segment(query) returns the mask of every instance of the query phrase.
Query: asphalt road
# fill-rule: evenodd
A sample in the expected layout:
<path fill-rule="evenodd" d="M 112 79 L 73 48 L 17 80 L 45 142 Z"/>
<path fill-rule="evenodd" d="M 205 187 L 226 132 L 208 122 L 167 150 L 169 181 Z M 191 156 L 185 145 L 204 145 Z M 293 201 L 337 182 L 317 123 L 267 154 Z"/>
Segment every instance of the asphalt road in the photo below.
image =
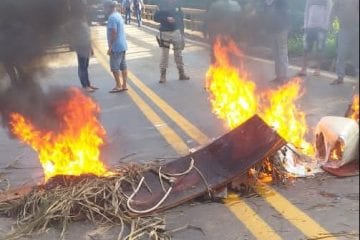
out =
<path fill-rule="evenodd" d="M 191 77 L 191 81 L 178 81 L 175 65 L 171 57 L 167 84 L 158 84 L 159 74 L 158 66 L 160 54 L 152 29 L 126 26 L 129 49 L 127 55 L 128 65 L 130 72 L 129 91 L 115 94 L 108 93 L 114 84 L 107 62 L 105 28 L 100 26 L 93 27 L 93 39 L 96 58 L 91 59 L 90 74 L 92 83 L 101 89 L 91 94 L 101 107 L 101 121 L 108 133 L 108 145 L 102 153 L 102 157 L 108 166 L 116 166 L 124 162 L 144 162 L 157 159 L 172 159 L 184 154 L 191 148 L 204 144 L 228 131 L 221 120 L 212 115 L 207 93 L 204 89 L 205 74 L 209 64 L 209 56 L 207 46 L 194 42 L 187 42 L 184 58 L 187 72 Z M 241 199 L 236 195 L 225 204 L 205 202 L 194 202 L 180 206 L 165 213 L 169 230 L 189 226 L 189 227 L 173 234 L 173 240 L 198 240 L 291 239 L 359 239 L 359 177 L 337 178 L 324 173 L 314 178 L 298 179 L 286 185 L 274 186 L 267 186 L 257 189 L 259 196 Z M 303 85 L 306 91 L 299 104 L 306 113 L 309 126 L 313 129 L 322 116 L 333 115 L 338 116 L 343 115 L 350 100 L 354 84 L 351 80 L 340 86 L 330 86 L 331 76 L 326 74 L 320 77 L 308 76 Z M 35 183 L 41 181 L 42 177 L 41 169 L 36 155 L 30 148 L 8 137 L 6 130 L 0 129 L 0 177 L 8 179 L 12 187 L 31 182 Z M 50 75 L 40 77 L 44 88 L 54 85 L 67 86 L 80 86 L 77 76 L 77 65 L 74 53 L 65 52 L 49 58 Z M 273 76 L 273 66 L 269 61 L 251 58 L 246 58 L 246 66 L 253 80 L 261 87 L 271 87 L 268 82 Z M 71 224 L 65 239 L 89 239 L 96 226 L 85 222 Z M 0 217 L 0 236 L 9 229 L 14 220 Z M 60 232 L 52 228 L 48 233 L 34 239 L 56 239 Z M 115 239 L 115 232 L 110 232 L 97 237 L 96 239 Z M 293 74 L 297 69 L 292 69 Z"/>

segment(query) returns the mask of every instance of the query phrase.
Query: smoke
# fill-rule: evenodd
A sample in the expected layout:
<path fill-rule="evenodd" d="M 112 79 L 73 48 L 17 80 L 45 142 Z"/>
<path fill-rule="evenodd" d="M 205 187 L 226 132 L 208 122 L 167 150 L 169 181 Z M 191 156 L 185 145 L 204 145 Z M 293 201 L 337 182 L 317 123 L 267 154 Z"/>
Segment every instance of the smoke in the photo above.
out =
<path fill-rule="evenodd" d="M 9 121 L 9 114 L 16 112 L 23 115 L 36 125 L 44 129 L 53 129 L 56 125 L 56 114 L 54 111 L 54 102 L 68 97 L 65 89 L 58 89 L 45 93 L 38 84 L 36 79 L 39 74 L 46 72 L 46 65 L 43 58 L 47 50 L 57 44 L 64 42 L 68 42 L 68 37 L 65 26 L 74 19 L 84 19 L 85 10 L 85 6 L 81 0 L 0 0 L 0 62 L 3 66 L 11 80 L 11 86 L 7 89 L 0 92 L 0 116 L 4 127 L 8 127 Z"/>

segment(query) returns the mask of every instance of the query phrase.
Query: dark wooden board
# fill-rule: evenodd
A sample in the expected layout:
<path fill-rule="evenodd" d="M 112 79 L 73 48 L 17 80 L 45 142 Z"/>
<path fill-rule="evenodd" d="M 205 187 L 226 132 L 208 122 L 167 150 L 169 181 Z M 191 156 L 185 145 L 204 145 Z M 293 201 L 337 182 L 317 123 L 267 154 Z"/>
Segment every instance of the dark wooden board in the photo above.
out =
<path fill-rule="evenodd" d="M 173 188 L 171 192 L 164 202 L 155 211 L 162 211 L 176 206 L 205 194 L 208 192 L 208 187 L 213 190 L 220 189 L 224 187 L 236 177 L 246 174 L 250 168 L 274 153 L 287 143 L 271 128 L 262 121 L 259 117 L 255 115 L 250 119 L 238 127 L 204 147 L 197 151 L 167 164 L 160 170 L 164 173 L 180 173 L 188 169 L 192 158 L 194 159 L 195 165 L 202 173 L 203 177 L 193 168 L 187 175 L 180 177 L 172 184 Z M 149 209 L 156 205 L 165 194 L 160 183 L 158 174 L 154 171 L 149 171 L 144 174 L 147 187 L 143 185 L 138 192 L 133 198 L 131 205 L 135 210 L 144 210 Z M 170 184 L 164 184 L 167 190 Z M 203 176 L 206 180 L 207 184 L 206 186 Z M 151 188 L 151 192 L 147 189 Z"/>

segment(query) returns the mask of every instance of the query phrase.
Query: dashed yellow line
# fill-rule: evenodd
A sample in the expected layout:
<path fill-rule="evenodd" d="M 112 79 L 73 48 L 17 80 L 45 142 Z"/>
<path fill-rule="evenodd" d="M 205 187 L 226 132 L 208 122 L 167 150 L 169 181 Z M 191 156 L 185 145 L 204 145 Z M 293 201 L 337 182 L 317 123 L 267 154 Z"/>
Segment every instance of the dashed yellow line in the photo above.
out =
<path fill-rule="evenodd" d="M 269 196 L 260 193 L 268 203 L 272 206 L 290 222 L 302 232 L 306 236 L 316 236 L 320 234 L 325 234 L 331 237 L 331 234 L 323 228 L 316 222 L 269 186 L 266 187 L 273 193 Z M 188 135 L 197 142 L 202 145 L 209 142 L 209 137 L 203 133 L 184 117 L 170 106 L 160 97 L 138 79 L 133 73 L 129 72 L 129 77 L 132 82 L 149 98 L 173 121 Z M 243 201 L 240 200 L 237 205 L 232 205 L 230 201 L 226 205 L 234 214 L 249 230 L 257 239 L 277 239 L 281 239 L 269 225 L 265 222 Z M 140 96 L 130 89 L 129 95 L 140 109 L 154 126 L 160 124 L 165 127 L 158 129 L 161 134 L 166 140 L 178 153 L 183 154 L 188 151 L 185 143 L 146 103 L 142 100 Z M 97 57 L 100 63 L 108 70 L 105 54 L 95 47 Z M 264 233 L 267 233 L 266 238 L 264 238 Z M 270 234 L 273 238 L 269 238 Z"/>
<path fill-rule="evenodd" d="M 329 236 L 325 239 L 333 240 L 337 237 L 331 237 L 331 234 L 306 214 L 300 210 L 274 189 L 269 187 L 269 186 L 264 184 L 260 184 L 256 186 L 256 191 L 259 195 L 263 197 L 265 201 L 275 209 L 286 219 L 302 232 L 306 237 L 310 238 L 314 238 L 322 236 Z"/>
<path fill-rule="evenodd" d="M 332 235 L 306 214 L 296 207 L 274 189 L 267 185 L 266 187 L 273 193 L 272 197 L 266 198 L 267 202 L 283 215 L 289 221 L 297 228 L 306 236 L 316 236 L 317 234 L 321 234 Z M 171 119 L 184 131 L 190 129 L 186 122 L 181 119 L 184 119 L 179 113 L 175 114 L 171 106 L 170 106 L 137 78 L 133 73 L 131 79 L 137 87 L 141 90 Z M 203 142 L 208 142 L 209 138 L 193 125 L 190 127 L 198 130 L 191 135 L 194 140 L 200 144 Z M 335 238 L 328 238 L 331 239 L 337 239 Z M 181 118 L 178 117 L 179 114 Z M 203 137 L 206 136 L 206 139 Z"/>
<path fill-rule="evenodd" d="M 129 72 L 129 77 L 134 84 L 146 95 L 167 115 L 189 136 L 193 139 L 195 139 L 199 144 L 204 145 L 208 143 L 210 139 L 189 121 L 174 109 L 156 94 L 149 88 L 138 79 L 133 73 Z"/>
<path fill-rule="evenodd" d="M 146 117 L 157 129 L 167 142 L 180 154 L 184 155 L 189 153 L 189 149 L 182 139 L 177 135 L 175 131 L 168 126 L 159 116 L 130 86 L 128 86 L 129 90 L 128 93 L 131 98 L 143 113 Z M 112 74 L 109 68 L 105 57 L 101 53 L 95 44 L 94 51 L 96 56 L 98 60 L 107 70 L 110 75 Z"/>
<path fill-rule="evenodd" d="M 244 202 L 240 201 L 234 205 L 229 201 L 227 205 L 229 209 L 248 229 L 257 239 L 263 239 L 264 233 L 266 233 L 273 237 L 269 238 L 269 240 L 277 240 L 282 238 L 276 237 L 277 235 L 273 229 L 265 222 Z M 129 87 L 129 91 L 128 92 L 130 96 L 135 103 L 153 125 L 155 126 L 158 124 L 163 124 L 165 128 L 158 129 L 161 134 L 173 148 L 176 151 L 180 154 L 185 155 L 184 150 L 188 153 L 188 149 L 186 145 L 182 139 L 162 121 L 158 115 L 142 100 L 140 96 Z M 105 57 L 95 45 L 94 50 L 96 56 L 100 64 L 110 73 L 109 67 Z M 207 135 L 202 134 L 197 136 L 196 138 L 203 137 Z M 129 74 L 131 81 L 134 74 Z M 206 140 L 207 143 L 207 136 L 206 139 L 203 138 L 202 141 Z M 185 121 L 183 123 L 188 121 L 184 119 Z M 198 129 L 197 132 L 201 132 Z"/>
<path fill-rule="evenodd" d="M 244 201 L 238 197 L 238 195 L 233 193 L 229 194 L 227 199 L 225 199 L 225 204 L 232 213 L 239 219 L 246 219 L 242 222 L 248 230 L 256 236 L 256 238 L 262 240 L 262 239 L 271 240 L 278 240 L 282 239 L 250 206 Z"/>

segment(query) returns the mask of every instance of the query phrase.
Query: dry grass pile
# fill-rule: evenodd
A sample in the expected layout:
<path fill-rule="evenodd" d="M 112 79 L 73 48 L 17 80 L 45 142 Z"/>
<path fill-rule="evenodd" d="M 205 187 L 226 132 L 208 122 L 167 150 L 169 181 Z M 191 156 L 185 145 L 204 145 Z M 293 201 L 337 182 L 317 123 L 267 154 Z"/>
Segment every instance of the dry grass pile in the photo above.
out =
<path fill-rule="evenodd" d="M 165 223 L 162 217 L 154 215 L 146 217 L 137 217 L 132 214 L 127 207 L 126 202 L 129 196 L 124 192 L 134 191 L 142 177 L 143 167 L 135 166 L 130 166 L 125 169 L 119 170 L 111 176 L 107 177 L 84 176 L 78 177 L 57 177 L 48 181 L 46 185 L 34 188 L 32 192 L 22 198 L 8 202 L 0 203 L 0 214 L 17 218 L 17 223 L 15 229 L 7 235 L 5 239 L 16 239 L 28 235 L 42 233 L 51 227 L 61 227 L 61 232 L 60 239 L 64 238 L 68 224 L 72 222 L 86 219 L 97 225 L 105 225 L 120 226 L 121 230 L 116 239 L 171 239 L 165 231 Z"/>

